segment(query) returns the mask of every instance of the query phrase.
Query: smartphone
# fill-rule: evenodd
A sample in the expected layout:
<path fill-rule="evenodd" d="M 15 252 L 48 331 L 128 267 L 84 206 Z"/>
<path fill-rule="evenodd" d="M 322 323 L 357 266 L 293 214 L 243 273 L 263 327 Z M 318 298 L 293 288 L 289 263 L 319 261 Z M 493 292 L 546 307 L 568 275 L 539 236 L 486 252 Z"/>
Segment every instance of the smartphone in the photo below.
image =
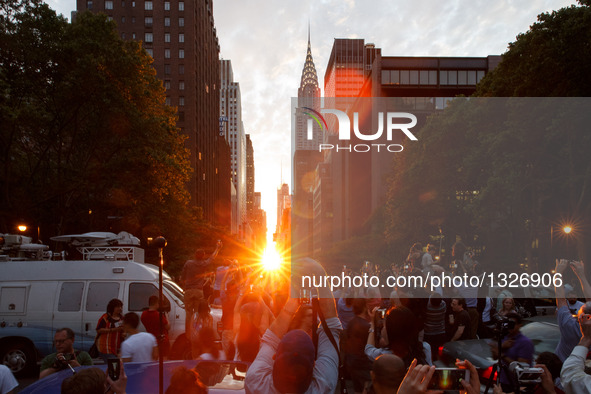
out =
<path fill-rule="evenodd" d="M 461 382 L 464 380 L 468 383 L 469 381 L 469 370 L 465 369 L 451 368 L 436 368 L 435 372 L 431 379 L 429 384 L 428 389 L 437 390 L 442 390 L 446 391 L 451 390 L 465 390 Z"/>
<path fill-rule="evenodd" d="M 114 381 L 118 380 L 120 376 L 121 366 L 120 362 L 122 361 L 118 358 L 116 357 L 109 357 L 107 360 L 107 368 L 108 376 Z"/>

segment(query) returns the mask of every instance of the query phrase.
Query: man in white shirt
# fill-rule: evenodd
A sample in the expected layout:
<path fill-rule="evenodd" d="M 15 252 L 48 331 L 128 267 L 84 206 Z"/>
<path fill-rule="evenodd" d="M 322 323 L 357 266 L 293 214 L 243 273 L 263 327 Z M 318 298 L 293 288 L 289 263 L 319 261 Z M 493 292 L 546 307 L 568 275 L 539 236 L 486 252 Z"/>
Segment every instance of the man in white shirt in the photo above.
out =
<path fill-rule="evenodd" d="M 149 362 L 158 358 L 158 349 L 156 339 L 152 334 L 145 332 L 139 332 L 137 329 L 140 319 L 136 313 L 130 312 L 125 315 L 123 321 L 123 326 L 124 330 L 127 335 L 127 339 L 122 343 L 120 356 L 123 362 Z"/>
<path fill-rule="evenodd" d="M 0 394 L 7 394 L 12 393 L 14 388 L 15 388 L 19 385 L 17 381 L 8 367 L 0 363 Z"/>
<path fill-rule="evenodd" d="M 582 336 L 578 344 L 573 350 L 570 356 L 564 361 L 560 376 L 562 384 L 567 394 L 591 393 L 591 376 L 585 372 L 585 361 L 587 356 L 588 350 L 591 345 L 591 302 L 587 302 L 580 310 L 577 317 L 581 328 Z"/>

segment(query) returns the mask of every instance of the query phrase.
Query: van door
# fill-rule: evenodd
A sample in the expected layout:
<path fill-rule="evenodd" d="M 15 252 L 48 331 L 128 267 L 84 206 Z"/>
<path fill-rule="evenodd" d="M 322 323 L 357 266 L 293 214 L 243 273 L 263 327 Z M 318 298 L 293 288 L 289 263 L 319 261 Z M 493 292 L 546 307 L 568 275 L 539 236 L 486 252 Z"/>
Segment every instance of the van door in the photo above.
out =
<path fill-rule="evenodd" d="M 85 283 L 82 281 L 60 283 L 58 290 L 58 296 L 53 315 L 53 328 L 58 329 L 64 327 L 71 328 L 75 334 L 75 341 L 74 345 L 77 349 L 83 343 L 82 306 L 82 301 Z"/>
<path fill-rule="evenodd" d="M 141 317 L 142 311 L 148 309 L 150 296 L 154 295 L 158 296 L 158 288 L 153 283 L 139 282 L 130 282 L 128 292 L 128 303 L 127 308 L 129 312 L 136 312 Z M 170 305 L 170 299 L 163 293 L 164 304 Z M 140 330 L 145 332 L 145 327 L 141 323 Z M 170 320 L 167 315 L 168 320 Z"/>
<path fill-rule="evenodd" d="M 108 302 L 112 299 L 117 298 L 122 300 L 121 287 L 119 282 L 89 282 L 86 295 L 86 299 L 83 314 L 84 349 L 89 349 L 94 341 L 96 334 L 96 327 L 100 318 L 106 311 Z"/>

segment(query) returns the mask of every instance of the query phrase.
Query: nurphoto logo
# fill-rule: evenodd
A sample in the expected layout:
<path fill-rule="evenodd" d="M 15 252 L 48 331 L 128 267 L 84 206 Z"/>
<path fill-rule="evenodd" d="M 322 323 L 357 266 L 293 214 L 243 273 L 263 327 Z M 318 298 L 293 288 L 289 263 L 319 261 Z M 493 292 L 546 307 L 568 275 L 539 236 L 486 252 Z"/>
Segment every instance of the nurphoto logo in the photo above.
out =
<path fill-rule="evenodd" d="M 328 150 L 355 152 L 369 152 L 369 150 L 395 152 L 402 152 L 403 146 L 399 144 L 391 143 L 396 136 L 395 132 L 400 131 L 409 139 L 413 141 L 418 141 L 417 137 L 409 130 L 417 125 L 417 119 L 415 115 L 405 112 L 377 112 L 377 119 L 378 126 L 376 131 L 365 133 L 360 130 L 359 112 L 353 112 L 353 132 L 356 139 L 363 141 L 377 141 L 383 138 L 384 132 L 388 143 L 354 144 L 348 144 L 342 145 L 331 143 L 321 143 L 318 148 L 320 152 Z M 321 131 L 328 131 L 333 135 L 338 135 L 338 141 L 351 141 L 351 122 L 350 115 L 343 111 L 335 109 L 321 109 L 317 111 L 309 107 L 301 107 L 303 114 L 310 116 L 307 122 L 307 128 L 306 137 L 309 141 L 314 139 L 314 121 L 317 123 Z M 329 130 L 327 122 L 324 116 L 325 114 L 336 115 L 338 131 L 334 132 Z M 407 120 L 403 123 L 399 120 Z"/>

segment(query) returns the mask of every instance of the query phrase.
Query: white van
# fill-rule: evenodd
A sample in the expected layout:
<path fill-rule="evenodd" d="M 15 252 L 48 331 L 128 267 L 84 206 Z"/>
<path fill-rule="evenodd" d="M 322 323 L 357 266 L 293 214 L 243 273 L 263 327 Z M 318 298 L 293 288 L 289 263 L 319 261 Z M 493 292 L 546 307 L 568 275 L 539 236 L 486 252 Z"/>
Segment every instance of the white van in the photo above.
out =
<path fill-rule="evenodd" d="M 64 327 L 72 328 L 75 333 L 74 348 L 87 351 L 93 344 L 98 320 L 106 311 L 106 306 L 111 299 L 117 298 L 123 301 L 123 313 L 134 312 L 139 314 L 148 307 L 149 296 L 158 294 L 159 267 L 143 263 L 144 251 L 138 247 L 140 241 L 127 233 L 89 233 L 75 236 L 55 237 L 55 241 L 66 241 L 83 255 L 81 260 L 64 260 L 62 254 L 57 255 L 42 249 L 48 248 L 37 244 L 30 244 L 31 238 L 12 235 L 0 236 L 0 243 L 4 254 L 0 254 L 0 362 L 9 366 L 15 375 L 24 376 L 34 367 L 38 359 L 55 351 L 53 340 L 55 330 Z M 184 358 L 190 349 L 184 333 L 185 317 L 183 290 L 164 272 L 163 277 L 163 295 L 169 301 L 170 309 L 167 315 L 170 323 L 171 358 Z"/>

